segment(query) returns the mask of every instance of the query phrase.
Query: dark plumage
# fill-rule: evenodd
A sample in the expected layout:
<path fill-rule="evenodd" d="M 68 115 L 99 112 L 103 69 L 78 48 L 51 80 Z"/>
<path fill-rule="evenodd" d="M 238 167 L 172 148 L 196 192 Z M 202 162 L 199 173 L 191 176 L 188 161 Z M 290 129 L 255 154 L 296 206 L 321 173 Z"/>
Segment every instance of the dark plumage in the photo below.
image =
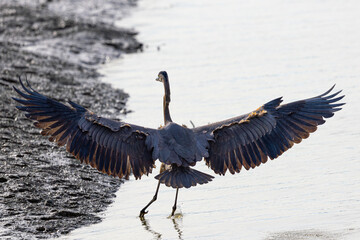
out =
<path fill-rule="evenodd" d="M 168 76 L 166 72 L 160 72 L 157 79 L 164 84 L 165 95 L 163 101 L 165 126 L 159 129 L 153 129 L 103 118 L 70 101 L 68 106 L 51 99 L 37 92 L 28 83 L 28 88 L 19 80 L 24 92 L 14 87 L 15 91 L 23 98 L 12 98 L 23 105 L 16 108 L 26 112 L 25 116 L 35 121 L 35 126 L 42 129 L 41 134 L 50 136 L 48 140 L 57 142 L 59 146 L 66 145 L 66 149 L 78 159 L 107 174 L 120 177 L 128 178 L 132 172 L 136 179 L 140 179 L 142 175 L 151 173 L 157 158 L 162 164 L 160 174 L 155 177 L 159 181 L 155 196 L 139 215 L 143 217 L 148 206 L 156 200 L 160 182 L 177 189 L 175 203 L 172 212 L 172 216 L 176 208 L 176 202 L 179 188 L 186 188 L 211 181 L 213 177 L 190 168 L 204 158 L 207 165 L 217 174 L 223 175 L 228 171 L 233 174 L 240 171 L 243 166 L 247 170 L 266 162 L 268 158 L 273 159 L 278 157 L 295 143 L 299 143 L 317 129 L 317 126 L 325 122 L 324 118 L 332 117 L 344 103 L 337 103 L 345 96 L 337 96 L 341 91 L 332 94 L 333 87 L 325 93 L 315 97 L 281 105 L 281 98 L 274 99 L 250 113 L 233 118 L 207 125 L 190 129 L 172 122 L 169 111 L 170 91 Z"/>

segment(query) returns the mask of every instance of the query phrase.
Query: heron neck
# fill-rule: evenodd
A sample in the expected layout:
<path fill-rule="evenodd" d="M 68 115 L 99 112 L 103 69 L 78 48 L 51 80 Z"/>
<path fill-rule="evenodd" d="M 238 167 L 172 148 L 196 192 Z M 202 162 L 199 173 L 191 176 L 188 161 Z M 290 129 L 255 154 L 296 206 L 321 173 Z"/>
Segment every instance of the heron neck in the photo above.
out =
<path fill-rule="evenodd" d="M 164 94 L 163 101 L 164 119 L 164 121 L 165 125 L 170 122 L 172 122 L 172 120 L 170 116 L 169 108 L 170 100 L 171 102 L 170 95 L 170 88 L 169 83 L 170 82 L 166 81 L 164 83 L 165 96 Z"/>

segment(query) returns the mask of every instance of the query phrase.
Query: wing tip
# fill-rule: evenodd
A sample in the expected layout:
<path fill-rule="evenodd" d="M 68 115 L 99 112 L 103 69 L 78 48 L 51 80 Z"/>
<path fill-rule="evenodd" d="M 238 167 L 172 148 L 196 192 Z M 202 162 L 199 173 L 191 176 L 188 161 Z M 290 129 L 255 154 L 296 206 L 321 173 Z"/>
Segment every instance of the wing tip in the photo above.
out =
<path fill-rule="evenodd" d="M 322 94 L 321 94 L 315 97 L 317 98 L 321 98 L 330 99 L 336 96 L 342 92 L 343 91 L 342 89 L 336 92 L 331 94 L 332 95 L 329 95 L 333 90 L 335 88 L 336 84 L 334 84 L 331 88 Z M 342 95 L 341 98 L 342 98 L 346 95 Z"/>
<path fill-rule="evenodd" d="M 328 94 L 335 88 L 336 84 L 336 82 L 331 88 L 324 93 L 319 95 L 318 97 L 322 97 L 327 95 Z"/>

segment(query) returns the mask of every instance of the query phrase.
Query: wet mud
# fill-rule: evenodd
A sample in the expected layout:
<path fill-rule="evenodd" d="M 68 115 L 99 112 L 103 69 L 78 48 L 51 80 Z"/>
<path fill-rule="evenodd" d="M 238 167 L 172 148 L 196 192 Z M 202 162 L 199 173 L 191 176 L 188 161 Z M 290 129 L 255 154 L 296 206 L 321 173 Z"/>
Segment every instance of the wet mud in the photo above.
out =
<path fill-rule="evenodd" d="M 136 32 L 116 27 L 112 24 L 114 20 L 120 19 L 136 5 L 134 1 L 96 1 L 77 1 L 75 7 L 70 0 L 26 1 L 0 1 L 0 179 L 0 239 L 27 239 L 57 237 L 81 226 L 95 223 L 101 221 L 101 213 L 113 200 L 116 191 L 121 184 L 121 180 L 105 175 L 79 162 L 66 152 L 40 135 L 31 121 L 15 108 L 15 102 L 10 98 L 16 95 L 11 86 L 18 86 L 18 74 L 29 80 L 33 88 L 62 102 L 71 100 L 82 105 L 103 116 L 119 120 L 127 111 L 125 106 L 128 95 L 121 90 L 112 88 L 107 84 L 100 82 L 97 66 L 125 53 L 132 53 L 142 50 L 142 44 L 135 39 Z"/>

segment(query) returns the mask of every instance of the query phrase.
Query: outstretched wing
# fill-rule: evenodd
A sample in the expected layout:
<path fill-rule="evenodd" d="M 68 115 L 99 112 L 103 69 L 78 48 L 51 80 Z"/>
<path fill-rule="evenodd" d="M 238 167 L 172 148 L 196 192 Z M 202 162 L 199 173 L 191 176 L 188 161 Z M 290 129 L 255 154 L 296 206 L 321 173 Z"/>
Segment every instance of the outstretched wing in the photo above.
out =
<path fill-rule="evenodd" d="M 240 171 L 243 165 L 247 170 L 266 162 L 268 158 L 273 159 L 279 156 L 288 149 L 292 147 L 294 143 L 299 143 L 317 129 L 317 126 L 325 122 L 324 118 L 328 118 L 333 116 L 335 111 L 339 111 L 344 103 L 336 103 L 345 96 L 337 96 L 342 91 L 329 95 L 334 86 L 330 90 L 316 97 L 281 105 L 281 98 L 275 99 L 265 104 L 253 112 L 237 117 L 220 122 L 199 127 L 194 129 L 195 132 L 212 135 L 214 140 L 210 141 L 209 157 L 205 158 L 207 165 L 212 168 L 216 174 L 224 175 L 228 169 L 233 174 Z"/>
<path fill-rule="evenodd" d="M 66 145 L 66 149 L 78 159 L 105 173 L 115 176 L 128 178 L 131 171 L 137 180 L 144 174 L 151 173 L 154 163 L 151 154 L 146 145 L 145 140 L 148 134 L 153 130 L 138 126 L 99 117 L 81 106 L 69 101 L 71 107 L 65 105 L 47 97 L 33 90 L 28 83 L 29 88 L 25 87 L 20 79 L 21 85 L 25 92 L 23 92 L 14 87 L 15 91 L 24 99 L 12 98 L 24 106 L 17 106 L 18 109 L 27 112 L 24 116 L 36 121 L 35 126 L 42 129 L 41 135 L 50 136 L 49 140 L 57 142 L 59 146 Z"/>

